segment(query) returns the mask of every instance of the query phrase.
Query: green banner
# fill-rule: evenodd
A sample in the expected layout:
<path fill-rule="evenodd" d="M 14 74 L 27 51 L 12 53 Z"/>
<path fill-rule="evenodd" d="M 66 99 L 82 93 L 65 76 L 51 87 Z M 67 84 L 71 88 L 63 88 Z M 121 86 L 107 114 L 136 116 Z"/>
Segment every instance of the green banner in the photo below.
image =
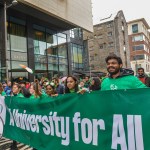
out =
<path fill-rule="evenodd" d="M 40 150 L 150 150 L 150 89 L 139 89 L 135 90 L 129 90 L 107 91 L 102 91 L 90 93 L 80 94 L 68 94 L 52 98 L 33 99 L 9 97 L 5 97 L 5 102 L 8 108 L 6 116 L 6 122 L 4 128 L 4 136 L 11 139 L 27 144 Z"/>

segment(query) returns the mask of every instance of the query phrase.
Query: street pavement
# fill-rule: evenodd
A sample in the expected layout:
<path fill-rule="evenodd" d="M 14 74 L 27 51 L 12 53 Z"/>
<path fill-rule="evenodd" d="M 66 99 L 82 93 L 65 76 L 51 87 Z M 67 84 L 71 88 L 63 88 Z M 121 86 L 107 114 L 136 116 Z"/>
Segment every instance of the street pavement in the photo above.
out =
<path fill-rule="evenodd" d="M 10 147 L 13 141 L 9 139 L 7 139 L 3 137 L 0 139 L 0 150 L 14 150 L 12 149 Z M 23 143 L 17 143 L 17 147 L 18 149 L 17 150 L 32 150 L 34 149 L 30 147 L 30 146 L 22 144 Z M 17 149 L 13 149 L 15 150 Z"/>

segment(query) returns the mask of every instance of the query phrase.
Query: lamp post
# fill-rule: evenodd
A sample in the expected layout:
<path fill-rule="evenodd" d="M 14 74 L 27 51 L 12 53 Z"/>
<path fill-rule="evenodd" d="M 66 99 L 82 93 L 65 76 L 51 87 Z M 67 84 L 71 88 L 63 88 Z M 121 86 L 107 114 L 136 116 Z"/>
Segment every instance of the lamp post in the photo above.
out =
<path fill-rule="evenodd" d="M 18 2 L 15 0 L 13 0 L 11 4 L 7 5 L 6 0 L 4 2 L 4 39 L 5 37 L 4 44 L 5 55 L 6 59 L 5 57 L 6 63 L 6 78 L 8 82 L 9 77 L 8 70 L 8 65 L 7 50 L 7 9 L 12 6 L 16 5 Z"/>

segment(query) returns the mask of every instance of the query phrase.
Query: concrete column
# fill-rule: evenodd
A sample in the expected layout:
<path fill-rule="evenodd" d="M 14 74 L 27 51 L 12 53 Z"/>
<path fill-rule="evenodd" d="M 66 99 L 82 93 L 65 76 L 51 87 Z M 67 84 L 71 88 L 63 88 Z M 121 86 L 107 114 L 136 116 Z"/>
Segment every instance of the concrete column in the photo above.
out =
<path fill-rule="evenodd" d="M 29 16 L 27 16 L 27 49 L 28 63 L 28 67 L 34 70 L 35 70 L 34 55 L 34 38 L 33 25 L 32 18 Z M 27 77 L 29 77 L 29 81 L 34 81 L 34 74 L 30 74 L 29 72 L 29 76 Z"/>
<path fill-rule="evenodd" d="M 5 33 L 5 24 L 4 19 L 5 13 L 4 12 L 4 8 L 2 5 L 0 8 L 0 23 L 1 21 L 0 30 L 0 58 L 1 68 L 7 67 L 6 66 L 6 55 L 5 48 L 6 50 L 5 43 L 5 38 L 6 40 Z M 0 72 L 2 72 L 0 74 L 1 78 L 0 76 L 1 80 L 7 79 L 6 78 L 6 70 L 5 69 L 1 70 L 0 68 Z"/>

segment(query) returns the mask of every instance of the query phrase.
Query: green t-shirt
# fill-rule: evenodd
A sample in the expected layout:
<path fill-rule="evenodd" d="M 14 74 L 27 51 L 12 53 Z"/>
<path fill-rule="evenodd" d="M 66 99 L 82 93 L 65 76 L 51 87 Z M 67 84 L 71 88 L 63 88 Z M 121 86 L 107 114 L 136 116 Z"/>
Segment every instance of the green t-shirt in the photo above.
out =
<path fill-rule="evenodd" d="M 130 75 L 128 76 L 124 76 L 116 78 L 105 78 L 102 83 L 101 85 L 101 89 L 102 91 L 107 90 L 112 90 L 127 89 L 132 89 L 143 88 L 147 88 L 146 85 L 143 84 L 137 77 Z"/>
<path fill-rule="evenodd" d="M 75 93 L 75 89 L 68 90 L 71 92 L 69 93 Z"/>
<path fill-rule="evenodd" d="M 21 93 L 19 93 L 13 96 L 17 97 L 23 97 L 25 96 Z"/>
<path fill-rule="evenodd" d="M 47 97 L 47 94 L 41 94 L 41 96 L 35 97 L 36 96 L 32 94 L 30 97 L 31 99 L 38 98 L 42 98 Z"/>

